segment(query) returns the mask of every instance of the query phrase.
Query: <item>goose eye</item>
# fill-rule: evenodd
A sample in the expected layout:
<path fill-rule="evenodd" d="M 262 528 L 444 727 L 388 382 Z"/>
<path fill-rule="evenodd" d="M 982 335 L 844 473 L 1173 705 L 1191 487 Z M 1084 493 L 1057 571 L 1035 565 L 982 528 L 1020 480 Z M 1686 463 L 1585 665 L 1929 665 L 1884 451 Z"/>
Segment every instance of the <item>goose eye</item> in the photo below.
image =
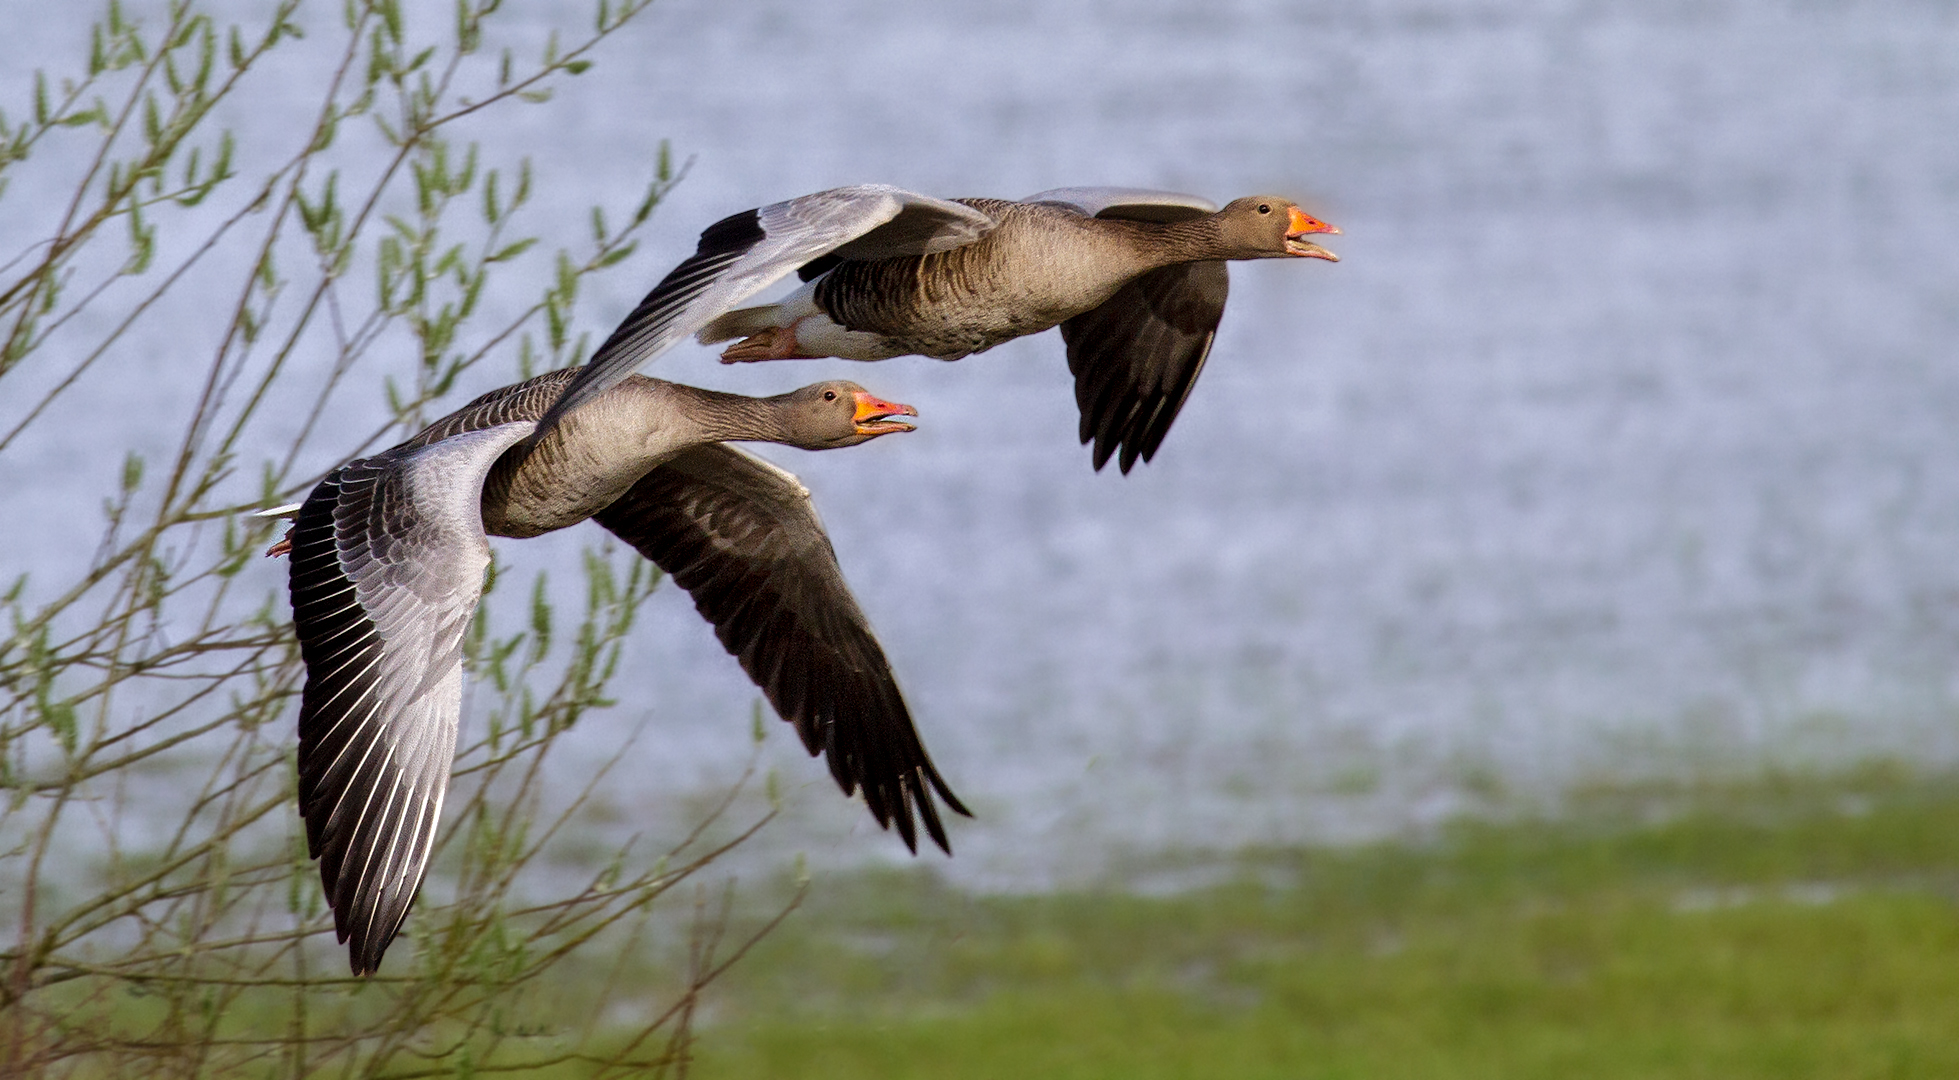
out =
<path fill-rule="evenodd" d="M 1271 211 L 1269 204 L 1263 204 L 1259 204 L 1257 209 L 1259 214 L 1269 214 Z"/>
<path fill-rule="evenodd" d="M 833 390 L 826 390 L 823 396 L 825 401 L 833 401 L 837 399 L 837 393 Z"/>

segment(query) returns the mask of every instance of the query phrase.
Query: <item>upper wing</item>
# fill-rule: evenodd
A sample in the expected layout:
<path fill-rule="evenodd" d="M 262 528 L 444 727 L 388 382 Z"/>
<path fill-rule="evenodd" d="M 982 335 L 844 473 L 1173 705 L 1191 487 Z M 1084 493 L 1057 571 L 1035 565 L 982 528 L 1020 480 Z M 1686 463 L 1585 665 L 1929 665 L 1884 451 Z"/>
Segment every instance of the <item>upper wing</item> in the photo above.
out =
<path fill-rule="evenodd" d="M 534 428 L 521 421 L 457 435 L 431 444 L 401 447 L 342 466 L 321 482 L 301 507 L 293 532 L 290 586 L 296 632 L 307 669 L 299 720 L 299 795 L 311 855 L 317 859 L 340 941 L 351 940 L 350 961 L 354 974 L 372 973 L 398 930 L 423 877 L 448 783 L 460 710 L 462 639 L 480 595 L 489 553 L 478 506 L 485 475 L 500 455 Z"/>
<path fill-rule="evenodd" d="M 1211 201 L 1198 196 L 1150 189 L 1114 187 L 1073 187 L 1048 190 L 1019 201 L 1031 203 L 1044 202 L 1059 203 L 1075 207 L 1088 216 L 1166 222 L 1214 214 L 1219 208 Z"/>
<path fill-rule="evenodd" d="M 691 449 L 654 469 L 595 519 L 660 567 L 693 596 L 698 609 L 780 715 L 795 725 L 809 753 L 825 752 L 832 774 L 847 794 L 861 786 L 865 801 L 882 827 L 895 823 L 907 846 L 915 851 L 914 811 L 933 840 L 949 853 L 948 842 L 930 793 L 935 792 L 954 812 L 969 814 L 930 763 L 884 654 L 846 583 L 805 488 L 791 474 L 728 445 L 711 444 Z"/>
<path fill-rule="evenodd" d="M 1120 470 L 1126 474 L 1137 459 L 1150 460 L 1169 429 L 1196 380 L 1210 351 L 1227 297 L 1228 275 L 1224 261 L 1208 261 L 1173 265 L 1142 274 L 1099 307 L 1061 323 L 1071 373 L 1075 374 L 1082 443 L 1094 439 L 1093 462 L 1098 471 L 1120 445 Z"/>
<path fill-rule="evenodd" d="M 948 250 L 976 240 L 994 227 L 994 218 L 969 207 L 880 184 L 836 188 L 734 214 L 702 232 L 697 251 L 665 277 L 610 336 L 539 424 L 538 433 L 549 431 L 557 419 L 625 377 L 644 362 L 807 261 L 832 252 L 856 259 L 875 259 Z"/>

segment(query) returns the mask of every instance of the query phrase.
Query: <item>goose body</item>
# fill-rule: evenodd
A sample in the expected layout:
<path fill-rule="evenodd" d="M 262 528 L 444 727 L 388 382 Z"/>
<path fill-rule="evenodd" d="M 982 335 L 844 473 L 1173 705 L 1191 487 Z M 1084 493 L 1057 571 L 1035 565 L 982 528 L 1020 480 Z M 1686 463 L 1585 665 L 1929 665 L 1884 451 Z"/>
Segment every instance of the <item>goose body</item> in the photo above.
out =
<path fill-rule="evenodd" d="M 724 351 L 727 361 L 827 356 L 870 361 L 912 353 L 951 361 L 1015 338 L 1049 329 L 1107 302 L 1130 280 L 1169 261 L 1182 262 L 1180 249 L 1152 243 L 1163 225 L 1089 216 L 1063 203 L 970 199 L 958 201 L 992 217 L 995 228 L 971 244 L 938 253 L 877 260 L 840 260 L 782 303 L 734 311 L 711 322 L 697 334 L 705 344 L 739 337 L 760 339 Z M 835 339 L 840 348 L 826 349 L 837 329 L 854 336 Z"/>
<path fill-rule="evenodd" d="M 789 473 L 725 444 L 727 440 L 773 441 L 815 450 L 852 445 L 911 427 L 889 417 L 916 414 L 843 382 L 820 383 L 774 398 L 745 398 L 635 376 L 616 384 L 564 423 L 539 436 L 538 421 L 574 378 L 562 370 L 484 395 L 389 451 L 345 464 L 328 475 L 301 505 L 287 542 L 294 623 L 308 673 L 300 710 L 299 803 L 339 934 L 356 975 L 375 971 L 421 884 L 446 790 L 460 713 L 463 641 L 490 560 L 486 535 L 531 536 L 592 519 L 631 545 L 688 591 L 723 643 L 848 793 L 860 789 L 875 818 L 916 848 L 914 817 L 941 848 L 950 849 L 932 798 L 966 814 L 926 755 L 881 648 L 852 596 L 803 486 Z"/>
<path fill-rule="evenodd" d="M 686 320 L 705 344 L 740 339 L 721 354 L 725 362 L 825 357 L 876 360 L 914 353 L 951 361 L 1057 325 L 1062 329 L 1081 414 L 1080 436 L 1099 470 L 1117 452 L 1122 472 L 1153 456 L 1191 389 L 1212 345 L 1228 291 L 1227 260 L 1288 257 L 1338 259 L 1306 237 L 1339 231 L 1278 196 L 1248 196 L 1220 208 L 1198 196 L 1125 188 L 1061 188 L 1021 200 L 963 199 L 946 202 L 892 188 L 839 188 L 735 215 L 704 231 L 697 253 L 661 282 L 587 365 L 563 409 L 574 407 L 585 387 L 605 386 L 646 358 L 634 340 L 678 323 L 668 315 L 691 294 L 712 295 L 730 311 L 694 310 Z M 806 284 L 777 303 L 735 309 L 733 304 L 795 269 Z M 869 209 L 888 202 L 902 208 L 881 219 Z M 821 225 L 799 206 L 822 206 Z M 856 217 L 840 208 L 862 204 Z"/>

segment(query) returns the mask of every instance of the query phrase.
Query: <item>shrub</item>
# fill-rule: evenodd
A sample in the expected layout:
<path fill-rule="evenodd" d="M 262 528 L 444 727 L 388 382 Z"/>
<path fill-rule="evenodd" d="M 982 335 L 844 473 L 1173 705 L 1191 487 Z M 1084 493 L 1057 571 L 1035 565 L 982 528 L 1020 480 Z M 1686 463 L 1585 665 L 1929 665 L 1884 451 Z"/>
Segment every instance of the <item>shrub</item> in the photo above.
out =
<path fill-rule="evenodd" d="M 646 926 L 655 902 L 726 850 L 694 836 L 656 860 L 623 846 L 576 880 L 538 870 L 539 851 L 579 808 L 539 802 L 540 763 L 581 714 L 602 704 L 622 640 L 658 576 L 638 560 L 587 553 L 585 604 L 569 633 L 558 631 L 540 578 L 524 630 L 499 638 L 479 619 L 468 649 L 479 737 L 459 752 L 444 845 L 424 897 L 381 977 L 348 978 L 294 806 L 293 702 L 302 673 L 284 595 L 254 561 L 277 527 L 251 511 L 301 497 L 324 470 L 419 428 L 464 373 L 495 358 L 523 375 L 582 359 L 572 311 L 581 282 L 620 263 L 675 176 L 663 146 L 644 198 L 611 217 L 595 207 L 590 245 L 550 253 L 522 231 L 536 194 L 529 162 L 489 165 L 491 150 L 458 135 L 505 111 L 544 103 L 649 1 L 600 0 L 592 25 L 522 49 L 486 49 L 486 33 L 522 34 L 498 20 L 499 0 L 462 0 L 440 27 L 413 24 L 399 0 L 357 0 L 316 12 L 285 0 L 260 21 L 230 21 L 194 0 L 136 16 L 112 2 L 91 29 L 85 65 L 66 78 L 35 75 L 29 102 L 0 115 L 0 276 L 0 470 L 27 470 L 26 454 L 85 424 L 89 446 L 122 459 L 93 554 L 35 549 L 36 521 L 12 517 L 0 591 L 0 969 L 0 1075 L 425 1075 L 561 1067 L 580 1075 L 683 1064 L 697 991 L 746 946 L 723 942 L 725 907 L 698 895 L 686 971 L 650 978 Z M 76 391 L 119 378 L 190 387 L 154 397 L 180 435 L 165 454 L 140 454 L 113 417 L 76 415 Z M 318 87 L 309 115 L 267 117 L 299 87 Z M 386 387 L 386 412 L 358 399 L 375 381 Z M 376 416 L 370 430 L 349 430 L 344 415 Z"/>

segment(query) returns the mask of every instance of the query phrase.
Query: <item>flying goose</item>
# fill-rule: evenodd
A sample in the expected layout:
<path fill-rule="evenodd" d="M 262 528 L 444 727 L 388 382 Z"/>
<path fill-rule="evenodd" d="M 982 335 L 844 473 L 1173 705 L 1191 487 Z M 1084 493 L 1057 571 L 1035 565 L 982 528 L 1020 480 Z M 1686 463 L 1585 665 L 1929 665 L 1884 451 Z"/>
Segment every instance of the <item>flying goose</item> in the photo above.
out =
<path fill-rule="evenodd" d="M 1201 197 L 1141 189 L 1087 187 L 1055 189 L 1018 201 L 983 199 L 938 200 L 887 186 L 836 188 L 732 215 L 703 231 L 697 251 L 660 282 L 588 363 L 543 428 L 689 332 L 706 344 L 741 338 L 721 354 L 724 362 L 827 357 L 874 361 L 914 353 L 952 361 L 1011 339 L 1060 325 L 1075 381 L 1082 443 L 1092 442 L 1096 470 L 1117 454 L 1121 471 L 1152 458 L 1202 369 L 1222 314 L 1228 287 L 1225 259 L 1300 257 L 1339 261 L 1307 236 L 1340 232 L 1277 195 L 1236 199 L 1221 209 Z M 794 269 L 805 286 L 777 303 L 729 310 Z"/>
<path fill-rule="evenodd" d="M 299 507 L 289 537 L 267 554 L 290 552 L 290 594 L 307 676 L 299 715 L 299 795 L 309 843 L 355 975 L 373 973 L 399 928 L 424 876 L 450 773 L 460 713 L 462 643 L 490 561 L 486 534 L 525 538 L 593 519 L 661 567 L 683 589 L 813 756 L 821 751 L 846 795 L 859 788 L 874 817 L 916 851 L 914 813 L 938 847 L 950 848 L 931 794 L 957 813 L 968 814 L 928 759 L 881 647 L 846 583 L 805 488 L 790 474 L 723 441 L 771 441 L 813 450 L 849 446 L 913 427 L 893 418 L 916 410 L 878 399 L 849 381 L 822 382 L 776 397 L 752 399 L 631 375 L 541 438 L 526 441 L 576 373 L 565 369 L 485 394 L 395 448 L 336 468 Z"/>

